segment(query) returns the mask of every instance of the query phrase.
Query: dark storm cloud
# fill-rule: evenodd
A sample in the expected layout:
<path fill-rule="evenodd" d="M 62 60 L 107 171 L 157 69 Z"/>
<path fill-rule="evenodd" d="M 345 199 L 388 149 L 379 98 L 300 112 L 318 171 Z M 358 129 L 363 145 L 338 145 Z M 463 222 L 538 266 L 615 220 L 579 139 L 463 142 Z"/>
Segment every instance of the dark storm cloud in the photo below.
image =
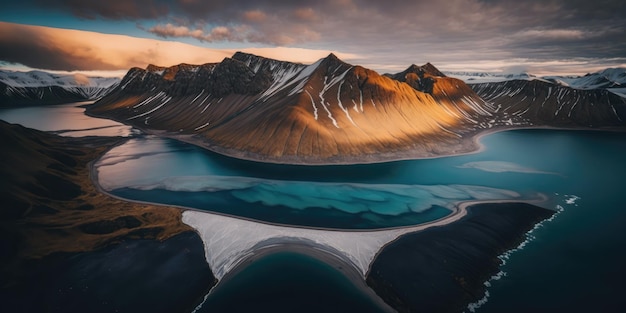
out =
<path fill-rule="evenodd" d="M 308 31 L 319 34 L 320 40 L 342 40 L 349 36 L 359 38 L 371 36 L 375 39 L 417 39 L 428 36 L 450 36 L 454 39 L 508 36 L 512 32 L 530 29 L 547 30 L 585 30 L 594 31 L 599 28 L 615 26 L 624 29 L 626 1 L 614 0 L 583 1 L 577 0 L 450 0 L 446 1 L 364 0 L 304 0 L 300 1 L 282 0 L 120 0 L 98 1 L 66 0 L 34 0 L 43 5 L 68 11 L 80 17 L 120 19 L 156 19 L 160 21 L 159 25 L 181 26 L 210 33 L 214 27 L 226 27 L 232 32 L 248 32 L 248 35 L 207 36 L 206 41 L 221 40 L 241 41 L 254 39 L 258 41 L 267 40 L 271 43 L 276 43 L 275 36 L 295 37 L 298 32 Z M 175 32 L 161 27 L 151 31 L 162 36 L 183 36 L 184 31 Z M 310 36 L 302 36 L 301 40 L 311 40 Z M 397 37 L 404 34 L 407 38 Z"/>
<path fill-rule="evenodd" d="M 34 3 L 50 9 L 57 9 L 70 12 L 78 17 L 90 19 L 94 19 L 100 17 L 108 19 L 143 19 L 164 17 L 169 13 L 170 1 L 162 0 L 118 0 L 96 1 L 72 0 L 34 0 Z"/>
<path fill-rule="evenodd" d="M 90 53 L 87 47 L 82 56 L 78 54 L 69 51 L 57 43 L 52 42 L 47 34 L 39 32 L 31 28 L 13 27 L 9 24 L 0 23 L 0 59 L 8 62 L 24 64 L 34 68 L 38 68 L 56 70 L 90 70 L 94 69 L 111 70 L 118 69 L 95 58 L 87 57 Z"/>

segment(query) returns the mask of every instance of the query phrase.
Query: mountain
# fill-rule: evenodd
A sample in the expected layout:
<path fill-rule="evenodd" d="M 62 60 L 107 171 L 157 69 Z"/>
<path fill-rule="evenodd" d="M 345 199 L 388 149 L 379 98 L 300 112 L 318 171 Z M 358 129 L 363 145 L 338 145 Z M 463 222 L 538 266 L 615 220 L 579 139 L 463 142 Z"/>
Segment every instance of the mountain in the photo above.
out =
<path fill-rule="evenodd" d="M 41 71 L 17 72 L 4 70 L 0 70 L 0 106 L 13 106 L 39 104 L 51 104 L 99 99 L 118 84 L 120 80 L 119 78 L 91 77 L 82 74 L 64 75 L 53 74 Z"/>
<path fill-rule="evenodd" d="M 193 143 L 220 153 L 240 158 L 269 162 L 305 164 L 366 163 L 418 157 L 431 157 L 472 151 L 477 148 L 473 135 L 487 129 L 536 126 L 565 127 L 626 127 L 626 99 L 606 89 L 577 89 L 527 74 L 510 76 L 518 79 L 467 85 L 462 80 L 447 76 L 429 63 L 422 66 L 412 65 L 400 73 L 380 75 L 374 71 L 345 63 L 332 54 L 310 65 L 280 61 L 239 52 L 221 62 L 198 65 L 181 64 L 169 67 L 150 65 L 146 69 L 132 68 L 115 89 L 87 109 L 88 114 L 114 119 L 139 128 Z M 613 73 L 609 77 L 622 77 Z"/>
<path fill-rule="evenodd" d="M 505 74 L 460 72 L 448 73 L 467 82 L 472 89 L 486 101 L 497 108 L 496 113 L 506 119 L 531 125 L 573 127 L 622 127 L 626 125 L 626 68 L 610 68 L 599 72 L 587 74 L 583 76 L 550 76 L 538 77 L 529 73 Z"/>
<path fill-rule="evenodd" d="M 540 80 L 513 80 L 504 82 L 473 84 L 472 89 L 486 101 L 497 107 L 496 111 L 506 118 L 526 121 L 532 125 L 572 127 L 582 126 L 587 127 L 597 127 L 626 126 L 626 99 L 606 89 L 577 89 Z"/>
<path fill-rule="evenodd" d="M 448 76 L 457 78 L 462 80 L 468 84 L 482 83 L 489 82 L 499 82 L 511 80 L 525 80 L 542 79 L 534 75 L 526 72 L 514 73 L 506 73 L 476 72 L 445 72 Z"/>
<path fill-rule="evenodd" d="M 513 74 L 492 73 L 480 72 L 446 72 L 450 76 L 458 78 L 470 85 L 484 83 L 495 83 L 504 82 L 512 80 L 538 80 L 576 89 L 590 90 L 593 89 L 606 89 L 621 96 L 626 97 L 626 68 L 609 68 L 598 72 L 590 73 L 583 76 L 538 76 L 525 72 Z"/>
<path fill-rule="evenodd" d="M 416 156 L 434 156 L 472 150 L 476 146 L 464 136 L 486 126 L 493 117 L 493 108 L 460 80 L 446 77 L 432 65 L 408 69 L 403 82 L 362 67 L 345 63 L 332 54 L 310 65 L 279 61 L 239 52 L 229 58 L 225 58 L 222 62 L 197 65 L 182 64 L 171 67 L 149 66 L 145 69 L 132 68 L 117 88 L 87 109 L 88 114 L 107 117 L 148 130 L 166 130 L 170 136 L 177 134 L 179 138 L 231 156 L 271 162 L 316 164 L 358 162 L 370 162 Z"/>
<path fill-rule="evenodd" d="M 590 73 L 583 76 L 546 76 L 545 79 L 560 85 L 566 86 L 578 89 L 618 88 L 626 88 L 626 68 L 609 68 L 602 71 L 594 73 Z"/>

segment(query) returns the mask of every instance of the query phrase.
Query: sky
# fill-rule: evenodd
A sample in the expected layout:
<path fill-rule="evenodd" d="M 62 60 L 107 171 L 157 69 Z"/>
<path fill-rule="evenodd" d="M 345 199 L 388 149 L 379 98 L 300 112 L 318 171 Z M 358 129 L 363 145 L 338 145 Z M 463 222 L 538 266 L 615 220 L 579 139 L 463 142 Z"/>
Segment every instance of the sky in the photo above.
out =
<path fill-rule="evenodd" d="M 444 1 L 364 0 L 208 0 L 119 0 L 97 1 L 73 0 L 18 0 L 0 4 L 0 68 L 17 70 L 36 69 L 59 71 L 77 71 L 118 77 L 134 66 L 145 68 L 149 64 L 169 66 L 181 63 L 199 64 L 217 62 L 237 51 L 243 51 L 281 60 L 310 63 L 333 52 L 346 62 L 364 66 L 382 73 L 396 73 L 411 65 L 430 62 L 443 71 L 471 71 L 503 73 L 517 73 L 525 71 L 538 75 L 581 75 L 611 67 L 626 67 L 626 0 L 448 0 Z"/>

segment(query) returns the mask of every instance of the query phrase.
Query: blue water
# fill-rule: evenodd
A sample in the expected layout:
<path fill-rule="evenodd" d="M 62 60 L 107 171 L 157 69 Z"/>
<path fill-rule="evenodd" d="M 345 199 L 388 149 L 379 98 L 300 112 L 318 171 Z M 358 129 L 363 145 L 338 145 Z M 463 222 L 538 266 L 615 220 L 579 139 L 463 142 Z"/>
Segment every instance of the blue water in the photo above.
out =
<path fill-rule="evenodd" d="M 206 301 L 198 312 L 309 312 L 313 313 L 324 312 L 385 312 L 383 308 L 360 290 L 336 268 L 312 257 L 300 253 L 289 251 L 280 251 L 262 257 L 242 270 L 225 284 L 220 284 L 212 290 Z"/>
<path fill-rule="evenodd" d="M 330 227 L 372 228 L 417 223 L 446 215 L 453 201 L 490 197 L 515 198 L 509 191 L 518 193 L 520 197 L 531 197 L 542 192 L 550 197 L 549 209 L 563 208 L 556 218 L 533 232 L 534 240 L 511 256 L 502 268 L 506 275 L 490 284 L 488 301 L 476 312 L 625 312 L 626 276 L 626 213 L 622 199 L 626 194 L 626 135 L 622 133 L 540 130 L 518 130 L 493 134 L 480 139 L 486 148 L 477 154 L 426 160 L 417 160 L 368 165 L 310 167 L 261 164 L 228 158 L 179 142 L 151 137 L 136 138 L 113 150 L 98 162 L 100 182 L 109 190 L 129 192 L 130 197 L 144 194 L 145 200 L 169 202 L 172 197 L 181 198 L 183 203 L 197 201 L 208 205 L 204 209 L 233 214 L 249 212 L 251 218 L 263 219 L 268 216 L 281 216 L 283 224 L 297 220 L 298 213 Z M 71 103 L 57 111 L 49 107 L 0 111 L 0 119 L 44 130 L 59 131 L 68 135 L 108 135 L 100 130 L 113 130 L 114 135 L 126 135 L 127 128 L 83 116 L 82 109 Z M 288 277 L 271 264 L 301 260 L 299 256 L 281 255 L 262 264 L 251 272 L 243 272 L 239 283 L 252 289 L 267 287 L 268 281 L 257 281 L 258 273 L 270 273 L 275 294 L 289 291 Z M 349 298 L 362 299 L 346 286 L 334 291 Z M 322 279 L 309 288 L 324 287 L 331 279 Z M 306 261 L 311 268 L 321 270 L 319 264 Z M 339 219 L 335 225 L 327 221 Z M 230 288 L 226 281 L 222 288 Z"/>
<path fill-rule="evenodd" d="M 424 160 L 414 160 L 367 165 L 335 166 L 299 166 L 268 164 L 232 159 L 181 142 L 153 137 L 135 138 L 112 150 L 96 163 L 101 185 L 112 193 L 124 198 L 177 205 L 281 224 L 348 229 L 369 229 L 413 225 L 442 218 L 451 213 L 456 202 L 469 200 L 518 199 L 536 198 L 538 192 L 553 194 L 553 190 L 535 187 L 538 179 L 551 186 L 559 185 L 567 179 L 560 169 L 544 168 L 495 154 L 490 156 L 489 149 L 480 154 L 459 157 Z"/>
<path fill-rule="evenodd" d="M 436 159 L 403 161 L 369 165 L 305 167 L 264 164 L 227 158 L 178 142 L 156 138 L 139 138 L 111 152 L 99 165 L 101 181 L 110 189 L 127 197 L 154 201 L 159 193 L 163 203 L 172 203 L 171 197 L 178 194 L 181 204 L 194 205 L 194 198 L 206 199 L 207 195 L 216 194 L 210 205 L 201 208 L 232 214 L 269 220 L 275 215 L 283 217 L 279 222 L 288 223 L 295 216 L 303 214 L 320 225 L 331 227 L 350 227 L 370 228 L 410 224 L 440 217 L 430 213 L 447 209 L 449 203 L 462 199 L 500 197 L 516 198 L 505 191 L 517 192 L 521 197 L 532 197 L 540 192 L 550 197 L 547 208 L 563 210 L 555 219 L 533 233 L 535 239 L 522 250 L 514 253 L 502 268 L 506 275 L 499 280 L 491 282 L 488 301 L 477 312 L 512 312 L 588 311 L 619 312 L 626 307 L 623 299 L 626 257 L 623 248 L 626 244 L 626 215 L 622 199 L 626 192 L 626 163 L 623 158 L 626 153 L 626 135 L 619 133 L 585 131 L 517 130 L 492 134 L 480 139 L 485 148 L 481 153 Z M 369 211 L 366 204 L 382 202 L 391 204 L 391 210 Z M 422 202 L 414 210 L 399 209 L 408 201 Z M 315 205 L 306 207 L 307 200 Z"/>

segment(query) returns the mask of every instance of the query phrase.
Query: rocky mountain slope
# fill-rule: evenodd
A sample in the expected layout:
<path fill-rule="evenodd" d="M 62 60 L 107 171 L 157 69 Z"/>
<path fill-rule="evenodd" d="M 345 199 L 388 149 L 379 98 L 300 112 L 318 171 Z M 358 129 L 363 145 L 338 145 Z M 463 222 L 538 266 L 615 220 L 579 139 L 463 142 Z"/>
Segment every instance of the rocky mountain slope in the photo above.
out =
<path fill-rule="evenodd" d="M 587 74 L 582 76 L 560 76 L 556 75 L 546 76 L 538 76 L 527 72 L 513 73 L 468 72 L 446 72 L 449 76 L 461 79 L 467 83 L 472 84 L 492 82 L 502 82 L 512 80 L 541 80 L 563 86 L 571 87 L 577 89 L 592 89 L 607 88 L 611 89 L 618 88 L 626 88 L 626 68 L 608 68 L 601 71 Z"/>
<path fill-rule="evenodd" d="M 119 84 L 120 79 L 113 77 L 89 77 L 81 74 L 67 75 L 63 75 L 53 74 L 41 71 L 19 72 L 0 70 L 0 106 L 4 107 L 24 105 L 51 104 L 82 101 L 99 99 Z"/>
<path fill-rule="evenodd" d="M 610 68 L 594 73 L 589 73 L 583 76 L 545 76 L 544 79 L 551 81 L 557 84 L 574 88 L 581 89 L 615 88 L 621 88 L 626 87 L 626 68 Z"/>
<path fill-rule="evenodd" d="M 174 131 L 188 140 L 219 152 L 238 157 L 274 162 L 299 163 L 330 163 L 369 162 L 413 156 L 432 156 L 473 150 L 473 143 L 465 140 L 464 135 L 482 127 L 486 127 L 493 118 L 493 109 L 460 80 L 445 77 L 432 65 L 421 67 L 423 73 L 404 73 L 404 81 L 381 75 L 371 70 L 345 63 L 332 54 L 308 66 L 300 64 L 279 61 L 237 52 L 232 58 L 226 58 L 222 62 L 196 66 L 183 64 L 167 68 L 150 66 L 146 69 L 132 68 L 118 87 L 87 110 L 89 114 L 108 117 L 146 129 Z"/>
<path fill-rule="evenodd" d="M 605 127 L 626 126 L 626 99 L 606 89 L 577 89 L 541 80 L 514 80 L 505 82 L 472 84 L 472 88 L 486 101 L 497 107 L 496 112 L 513 121 L 522 121 L 534 125 L 573 127 Z"/>

